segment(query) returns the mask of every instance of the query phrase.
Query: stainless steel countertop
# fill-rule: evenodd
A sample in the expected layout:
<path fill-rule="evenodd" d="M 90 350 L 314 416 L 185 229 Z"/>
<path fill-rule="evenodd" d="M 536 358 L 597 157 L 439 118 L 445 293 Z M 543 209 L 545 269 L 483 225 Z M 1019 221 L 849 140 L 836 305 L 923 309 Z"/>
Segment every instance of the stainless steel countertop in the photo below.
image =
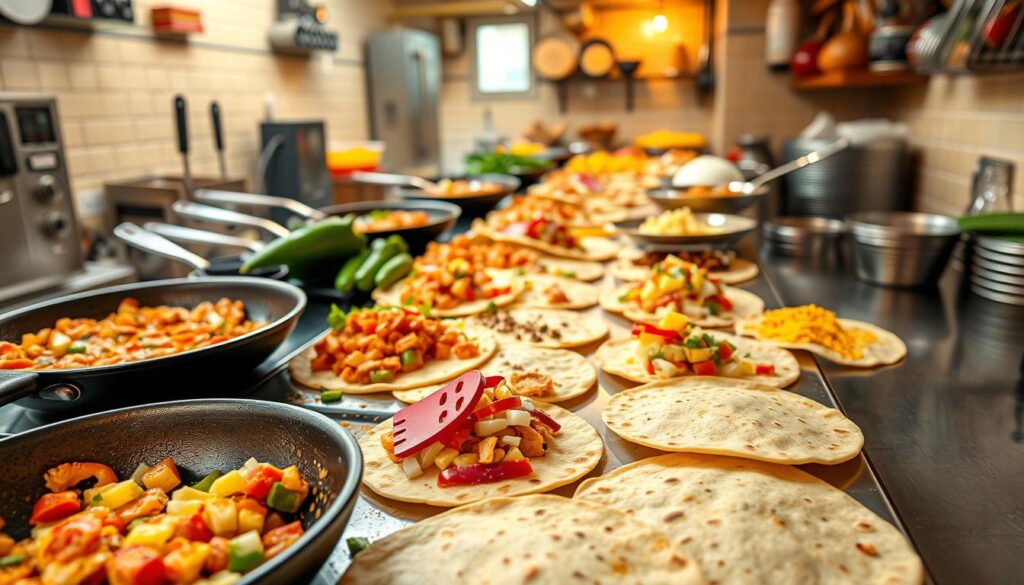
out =
<path fill-rule="evenodd" d="M 973 296 L 963 285 L 963 274 L 952 262 L 937 286 L 924 289 L 894 289 L 874 286 L 857 280 L 850 266 L 838 261 L 815 264 L 764 254 L 763 264 L 783 301 L 789 305 L 817 303 L 847 318 L 869 321 L 894 332 L 906 341 L 909 353 L 905 362 L 879 370 L 865 371 L 841 367 L 819 360 L 844 411 L 863 429 L 866 451 L 904 526 L 920 552 L 934 582 L 979 584 L 1019 582 L 1024 571 L 1024 350 L 1024 307 L 1001 304 Z"/>

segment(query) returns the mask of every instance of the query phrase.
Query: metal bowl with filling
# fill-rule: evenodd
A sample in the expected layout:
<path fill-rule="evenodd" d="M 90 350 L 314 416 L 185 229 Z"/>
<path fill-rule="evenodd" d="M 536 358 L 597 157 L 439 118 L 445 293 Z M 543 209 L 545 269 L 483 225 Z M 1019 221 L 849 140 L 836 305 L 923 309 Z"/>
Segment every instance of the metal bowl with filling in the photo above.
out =
<path fill-rule="evenodd" d="M 731 246 L 756 229 L 757 221 L 753 219 L 736 215 L 713 213 L 696 213 L 694 218 L 711 228 L 711 233 L 687 235 L 657 235 L 640 232 L 639 227 L 646 220 L 643 218 L 619 223 L 615 226 L 639 247 L 649 249 L 667 250 L 694 247 L 705 247 L 709 246 L 724 247 Z"/>
<path fill-rule="evenodd" d="M 762 186 L 748 193 L 731 190 L 727 187 L 711 188 L 694 187 L 688 188 L 674 188 L 669 185 L 646 190 L 648 195 L 658 206 L 664 209 L 675 209 L 685 207 L 689 207 L 692 211 L 700 213 L 723 213 L 734 214 L 762 202 L 770 187 Z M 699 194 L 695 189 L 700 189 Z"/>

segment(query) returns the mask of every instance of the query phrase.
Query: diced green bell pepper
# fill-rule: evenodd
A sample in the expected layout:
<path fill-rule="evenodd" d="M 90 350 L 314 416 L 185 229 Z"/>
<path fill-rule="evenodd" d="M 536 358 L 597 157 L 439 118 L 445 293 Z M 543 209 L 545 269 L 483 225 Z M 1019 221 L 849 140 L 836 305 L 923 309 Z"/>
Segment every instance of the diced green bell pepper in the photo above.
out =
<path fill-rule="evenodd" d="M 257 531 L 252 530 L 229 540 L 228 571 L 244 573 L 260 565 L 264 558 L 264 551 L 262 541 Z"/>
<path fill-rule="evenodd" d="M 72 354 L 83 354 L 86 352 L 87 348 L 86 344 L 81 341 L 75 341 L 70 344 L 67 349 L 65 353 Z"/>
<path fill-rule="evenodd" d="M 321 392 L 320 398 L 322 403 L 328 403 L 337 402 L 341 400 L 343 396 L 343 392 L 340 390 L 325 390 Z"/>
<path fill-rule="evenodd" d="M 294 513 L 298 510 L 301 503 L 302 494 L 287 489 L 279 482 L 275 482 L 272 486 L 266 501 L 267 506 L 276 510 L 287 513 Z"/>
<path fill-rule="evenodd" d="M 208 493 L 213 483 L 224 474 L 218 470 L 214 470 L 197 483 L 190 487 L 197 490 Z"/>
<path fill-rule="evenodd" d="M 0 557 L 0 568 L 4 568 L 21 564 L 26 559 L 25 555 L 18 554 L 16 555 L 11 555 Z M 350 549 L 351 551 L 351 544 Z"/>
<path fill-rule="evenodd" d="M 350 558 L 354 558 L 358 554 L 371 545 L 370 540 L 364 537 L 351 537 L 345 540 L 350 554 Z"/>
<path fill-rule="evenodd" d="M 418 352 L 414 349 L 408 349 L 401 354 L 401 363 L 403 366 L 412 365 L 418 363 L 419 357 Z"/>
<path fill-rule="evenodd" d="M 388 370 L 375 370 L 370 373 L 370 379 L 371 383 L 387 383 L 393 381 L 393 373 Z"/>

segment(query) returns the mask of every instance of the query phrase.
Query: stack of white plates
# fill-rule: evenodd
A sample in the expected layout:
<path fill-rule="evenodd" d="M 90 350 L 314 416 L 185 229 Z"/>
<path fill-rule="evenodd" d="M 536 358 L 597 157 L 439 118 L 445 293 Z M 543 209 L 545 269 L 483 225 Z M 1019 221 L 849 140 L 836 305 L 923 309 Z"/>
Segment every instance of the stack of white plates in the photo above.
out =
<path fill-rule="evenodd" d="M 984 298 L 1010 304 L 1024 305 L 1024 242 L 1019 242 L 986 236 L 976 238 L 971 266 L 970 282 L 972 292 Z"/>

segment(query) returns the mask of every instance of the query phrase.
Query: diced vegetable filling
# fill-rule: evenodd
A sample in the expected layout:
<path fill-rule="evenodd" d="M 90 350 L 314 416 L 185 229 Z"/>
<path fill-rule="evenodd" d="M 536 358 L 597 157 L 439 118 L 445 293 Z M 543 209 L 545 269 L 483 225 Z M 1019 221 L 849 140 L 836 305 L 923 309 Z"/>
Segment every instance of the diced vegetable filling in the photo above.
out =
<path fill-rule="evenodd" d="M 568 227 L 570 223 L 587 223 L 585 213 L 577 206 L 541 197 L 516 197 L 508 208 L 490 214 L 487 221 L 500 231 L 512 235 L 522 236 L 566 248 L 579 248 L 579 243 Z"/>
<path fill-rule="evenodd" d="M 482 245 L 475 245 L 466 237 L 460 236 L 451 244 L 430 244 L 426 254 L 415 261 L 413 274 L 399 282 L 401 304 L 444 310 L 451 309 L 464 303 L 482 299 L 492 299 L 511 293 L 511 285 L 496 282 L 487 268 L 504 268 L 508 265 L 519 266 L 536 260 L 536 256 L 528 253 L 520 253 L 507 246 L 497 251 L 484 251 Z"/>
<path fill-rule="evenodd" d="M 374 309 L 356 309 L 346 315 L 339 310 L 333 310 L 329 320 L 333 328 L 315 347 L 316 355 L 312 362 L 313 372 L 331 371 L 350 384 L 390 383 L 399 374 L 420 369 L 431 360 L 468 359 L 479 355 L 480 348 L 461 331 L 410 308 L 389 307 Z"/>
<path fill-rule="evenodd" d="M 717 376 L 738 378 L 759 375 L 770 376 L 775 374 L 775 366 L 748 353 L 740 354 L 735 346 L 699 329 L 684 315 L 675 311 L 668 311 L 657 327 L 643 323 L 636 323 L 631 334 L 639 340 L 637 355 L 629 357 L 629 361 L 636 360 L 641 363 L 648 374 L 659 378 L 671 378 L 688 374 L 703 376 Z"/>
<path fill-rule="evenodd" d="M 0 369 L 30 369 L 37 370 L 77 368 L 101 366 L 165 356 L 213 345 L 248 333 L 266 324 L 247 320 L 244 302 L 222 298 L 216 303 L 204 302 L 191 309 L 165 306 L 139 306 L 137 299 L 125 298 L 120 303 L 116 312 L 100 320 L 85 318 L 60 318 L 53 326 L 22 335 L 20 344 L 0 340 Z"/>
<path fill-rule="evenodd" d="M 669 255 L 661 262 L 653 266 L 647 278 L 630 286 L 620 298 L 621 302 L 634 304 L 647 313 L 657 313 L 668 310 L 676 311 L 694 318 L 703 318 L 709 315 L 716 316 L 732 310 L 733 306 L 719 281 L 708 276 L 707 271 L 674 255 Z"/>
<path fill-rule="evenodd" d="M 475 408 L 468 412 L 464 420 L 431 444 L 403 459 L 395 455 L 393 434 L 389 432 L 381 436 L 381 444 L 393 462 L 401 466 L 405 475 L 411 479 L 426 473 L 432 466 L 438 470 L 437 486 L 441 487 L 462 486 L 496 482 L 532 475 L 531 459 L 542 457 L 550 450 L 561 426 L 545 412 L 536 408 L 529 398 L 515 395 L 502 378 L 496 384 L 485 388 Z"/>
<path fill-rule="evenodd" d="M 686 262 L 694 264 L 708 272 L 722 271 L 727 270 L 735 259 L 735 252 L 723 250 L 688 251 L 684 250 L 671 254 Z M 664 261 L 670 254 L 663 252 L 646 252 L 630 260 L 633 265 L 643 267 L 652 267 Z"/>
<path fill-rule="evenodd" d="M 213 472 L 191 487 L 183 485 L 179 469 L 172 458 L 166 458 L 151 466 L 141 464 L 131 478 L 121 481 L 107 465 L 89 462 L 64 463 L 47 471 L 44 478 L 50 492 L 37 499 L 31 515 L 32 536 L 19 542 L 0 532 L 0 583 L 25 585 L 77 583 L 125 585 L 143 585 L 168 583 L 218 585 L 232 582 L 289 547 L 304 533 L 299 520 L 288 520 L 308 497 L 309 486 L 295 465 L 283 469 L 251 459 L 240 468 L 227 473 Z"/>

